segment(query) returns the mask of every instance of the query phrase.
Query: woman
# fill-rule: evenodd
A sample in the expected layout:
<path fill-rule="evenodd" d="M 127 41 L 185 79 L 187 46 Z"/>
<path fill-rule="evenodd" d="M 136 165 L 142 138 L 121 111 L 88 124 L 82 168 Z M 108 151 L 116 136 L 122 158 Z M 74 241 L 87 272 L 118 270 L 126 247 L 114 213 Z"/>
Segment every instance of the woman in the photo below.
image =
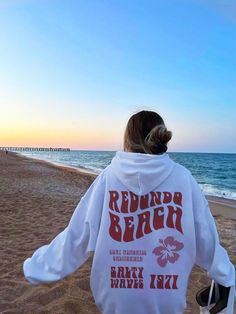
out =
<path fill-rule="evenodd" d="M 182 313 L 186 305 L 186 290 L 190 273 L 195 263 L 208 271 L 209 276 L 225 288 L 235 284 L 235 271 L 224 248 L 220 246 L 215 224 L 206 200 L 195 180 L 187 169 L 171 160 L 167 153 L 167 144 L 172 135 L 166 128 L 163 120 L 157 113 L 149 111 L 141 111 L 132 116 L 129 120 L 125 131 L 123 152 L 117 152 L 110 165 L 102 171 L 81 199 L 66 229 L 62 232 L 48 245 L 43 246 L 24 262 L 24 275 L 33 284 L 56 281 L 72 273 L 86 261 L 90 252 L 94 251 L 94 255 L 91 276 L 91 288 L 97 305 L 101 312 L 107 314 L 153 314 L 175 314 Z"/>

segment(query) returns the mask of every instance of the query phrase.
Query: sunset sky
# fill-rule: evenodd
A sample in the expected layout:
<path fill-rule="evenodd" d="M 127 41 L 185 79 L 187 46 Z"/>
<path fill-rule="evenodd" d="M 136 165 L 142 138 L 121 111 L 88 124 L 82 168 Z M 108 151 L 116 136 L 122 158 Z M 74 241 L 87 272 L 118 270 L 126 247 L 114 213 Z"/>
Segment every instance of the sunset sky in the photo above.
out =
<path fill-rule="evenodd" d="M 88 149 L 117 150 L 122 148 L 123 132 L 128 118 L 135 112 L 142 109 L 155 110 L 164 117 L 167 127 L 174 132 L 169 151 L 210 152 L 236 152 L 236 2 L 232 0 L 72 0 L 63 1 L 59 0 L 0 0 L 0 146 L 22 146 L 69 147 L 73 149 Z"/>

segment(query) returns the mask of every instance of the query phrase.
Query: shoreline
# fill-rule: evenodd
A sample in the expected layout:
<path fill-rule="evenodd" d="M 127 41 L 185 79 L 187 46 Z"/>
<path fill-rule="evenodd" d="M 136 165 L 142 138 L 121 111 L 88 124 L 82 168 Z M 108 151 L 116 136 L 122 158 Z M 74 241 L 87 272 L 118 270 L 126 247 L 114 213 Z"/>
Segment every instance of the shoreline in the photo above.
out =
<path fill-rule="evenodd" d="M 49 161 L 41 159 L 29 157 L 22 154 L 20 154 L 16 152 L 10 152 L 10 154 L 14 154 L 20 157 L 29 159 L 37 162 L 41 162 L 52 166 L 61 168 L 67 171 L 68 170 L 73 170 L 78 173 L 81 174 L 85 174 L 92 175 L 95 179 L 99 174 L 94 171 L 80 167 L 75 167 L 51 161 Z M 204 194 L 209 203 L 210 204 L 214 204 L 217 208 L 216 213 L 220 215 L 219 205 L 223 205 L 227 207 L 227 215 L 229 218 L 236 219 L 236 214 L 231 214 L 231 209 L 235 209 L 236 212 L 236 200 L 230 198 L 220 197 L 220 196 Z"/>
<path fill-rule="evenodd" d="M 207 197 L 208 202 L 213 216 L 223 216 L 223 217 L 236 220 L 236 201 L 230 200 L 230 202 L 229 202 L 224 199 L 222 200 L 221 198 L 213 197 Z"/>
<path fill-rule="evenodd" d="M 94 176 L 92 177 L 97 177 L 98 175 L 98 173 L 89 169 L 84 168 L 80 167 L 75 167 L 67 165 L 64 165 L 64 164 L 51 161 L 49 161 L 42 159 L 37 158 L 29 157 L 25 155 L 21 154 L 17 152 L 10 152 L 10 154 L 13 154 L 21 158 L 25 158 L 36 162 L 41 162 L 50 166 L 52 166 L 60 168 L 65 170 L 65 171 L 69 170 L 73 170 L 78 173 L 81 174 L 86 174 Z"/>

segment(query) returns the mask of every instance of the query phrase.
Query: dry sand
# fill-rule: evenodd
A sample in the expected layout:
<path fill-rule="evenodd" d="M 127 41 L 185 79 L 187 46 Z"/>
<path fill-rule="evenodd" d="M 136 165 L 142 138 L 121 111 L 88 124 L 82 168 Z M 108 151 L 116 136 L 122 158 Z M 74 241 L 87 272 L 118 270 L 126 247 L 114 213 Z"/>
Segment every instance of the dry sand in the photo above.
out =
<path fill-rule="evenodd" d="M 8 314 L 13 313 L 71 313 L 94 314 L 99 313 L 94 303 L 89 284 L 89 279 L 92 257 L 86 262 L 84 266 L 65 279 L 53 284 L 47 285 L 31 286 L 24 278 L 22 271 L 23 261 L 33 253 L 36 248 L 51 241 L 57 234 L 65 228 L 77 203 L 95 177 L 93 174 L 83 173 L 69 168 L 55 166 L 48 163 L 27 158 L 10 153 L 7 156 L 4 152 L 0 152 L 0 313 Z M 210 205 L 216 221 L 222 245 L 228 250 L 232 262 L 236 265 L 236 202 L 225 201 L 221 199 L 211 198 Z M 194 267 L 190 279 L 187 295 L 187 309 L 184 313 L 199 313 L 195 298 L 196 291 L 211 282 L 205 272 L 199 268 Z"/>

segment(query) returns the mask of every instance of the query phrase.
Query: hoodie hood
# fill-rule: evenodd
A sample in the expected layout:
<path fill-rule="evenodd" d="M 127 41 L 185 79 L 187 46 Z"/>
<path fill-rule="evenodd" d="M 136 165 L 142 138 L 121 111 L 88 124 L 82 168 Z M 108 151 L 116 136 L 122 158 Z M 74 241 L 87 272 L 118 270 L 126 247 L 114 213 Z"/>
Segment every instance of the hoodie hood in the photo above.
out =
<path fill-rule="evenodd" d="M 156 188 L 165 181 L 172 171 L 174 166 L 174 162 L 170 158 L 168 154 L 166 153 L 159 155 L 136 153 L 127 152 L 119 151 L 112 160 L 111 165 L 111 171 L 127 189 L 138 195 L 142 195 L 146 194 Z"/>

